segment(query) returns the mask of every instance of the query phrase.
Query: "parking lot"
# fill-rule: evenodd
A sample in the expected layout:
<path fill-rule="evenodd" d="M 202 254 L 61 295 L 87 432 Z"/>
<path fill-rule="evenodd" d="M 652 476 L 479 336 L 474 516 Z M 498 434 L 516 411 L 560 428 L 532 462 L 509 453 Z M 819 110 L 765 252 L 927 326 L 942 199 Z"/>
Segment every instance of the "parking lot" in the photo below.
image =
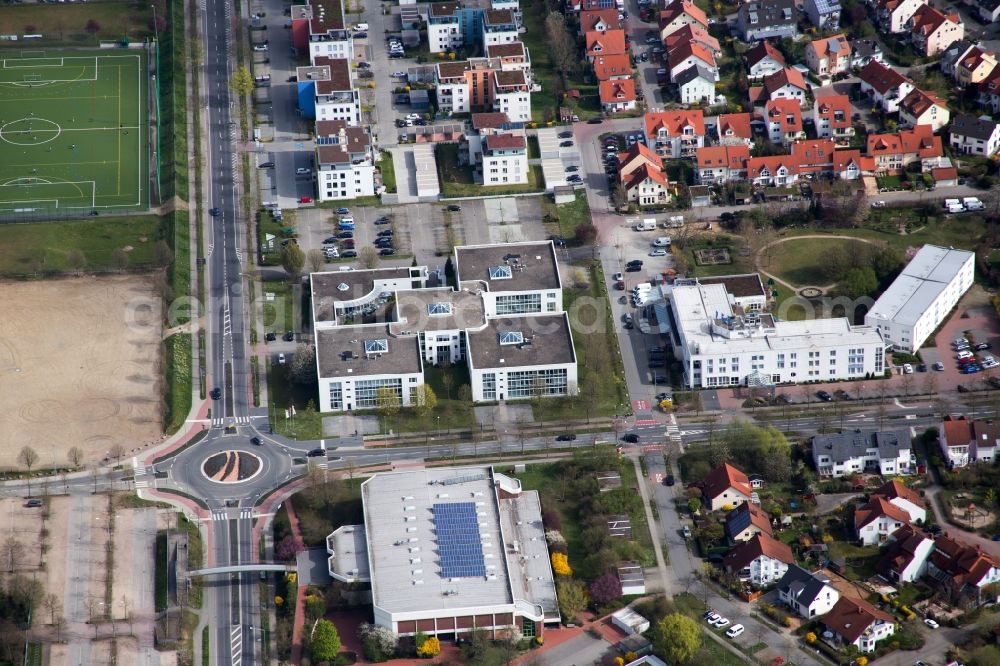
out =
<path fill-rule="evenodd" d="M 574 185 L 583 185 L 582 162 L 579 147 L 571 130 L 567 128 L 542 128 L 537 131 L 537 138 L 543 174 L 547 190 L 551 191 L 555 186 Z"/>

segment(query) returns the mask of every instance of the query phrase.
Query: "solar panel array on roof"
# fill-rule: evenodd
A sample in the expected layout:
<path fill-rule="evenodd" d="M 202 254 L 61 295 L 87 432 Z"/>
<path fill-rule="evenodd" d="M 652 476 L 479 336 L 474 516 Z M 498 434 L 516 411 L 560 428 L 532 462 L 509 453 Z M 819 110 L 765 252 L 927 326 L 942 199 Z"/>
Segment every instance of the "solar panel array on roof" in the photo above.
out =
<path fill-rule="evenodd" d="M 432 507 L 439 556 L 443 577 L 448 578 L 485 577 L 486 570 L 476 506 L 474 502 L 458 502 L 456 503 L 435 503 Z"/>

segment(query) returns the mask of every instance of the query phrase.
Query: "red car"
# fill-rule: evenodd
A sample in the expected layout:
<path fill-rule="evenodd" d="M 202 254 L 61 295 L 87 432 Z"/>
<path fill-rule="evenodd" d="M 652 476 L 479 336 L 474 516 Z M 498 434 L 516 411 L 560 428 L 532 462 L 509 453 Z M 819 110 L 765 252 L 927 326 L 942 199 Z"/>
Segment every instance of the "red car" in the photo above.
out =
<path fill-rule="evenodd" d="M 303 196 L 299 198 L 299 203 L 308 204 L 308 203 L 312 203 L 312 198 L 308 196 Z"/>

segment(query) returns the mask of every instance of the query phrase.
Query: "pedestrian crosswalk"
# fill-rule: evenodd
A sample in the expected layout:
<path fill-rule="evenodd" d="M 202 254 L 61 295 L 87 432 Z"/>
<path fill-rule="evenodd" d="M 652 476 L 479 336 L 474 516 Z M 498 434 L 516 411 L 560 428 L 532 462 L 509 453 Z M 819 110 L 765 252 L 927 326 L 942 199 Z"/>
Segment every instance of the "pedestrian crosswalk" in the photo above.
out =
<path fill-rule="evenodd" d="M 145 488 L 150 487 L 151 481 L 148 477 L 147 468 L 143 465 L 139 465 L 134 468 L 134 483 L 136 488 Z"/>
<path fill-rule="evenodd" d="M 243 630 L 242 625 L 237 625 L 232 628 L 231 633 L 231 660 L 232 666 L 241 666 L 242 660 L 242 650 Z"/>
<path fill-rule="evenodd" d="M 248 416 L 239 416 L 235 417 L 220 417 L 212 419 L 212 428 L 220 428 L 235 425 L 248 425 L 251 423 L 252 417 Z"/>
<path fill-rule="evenodd" d="M 233 519 L 250 520 L 254 518 L 252 507 L 241 507 L 238 512 L 227 510 L 229 509 L 213 509 L 211 513 L 211 521 L 225 521 Z"/>

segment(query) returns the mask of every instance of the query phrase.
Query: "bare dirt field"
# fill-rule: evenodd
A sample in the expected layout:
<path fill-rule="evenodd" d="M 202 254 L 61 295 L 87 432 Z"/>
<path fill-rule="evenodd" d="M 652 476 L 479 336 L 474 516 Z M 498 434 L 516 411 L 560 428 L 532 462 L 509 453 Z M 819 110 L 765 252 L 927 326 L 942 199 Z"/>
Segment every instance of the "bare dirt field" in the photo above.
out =
<path fill-rule="evenodd" d="M 5 573 L 13 572 L 31 575 L 40 571 L 42 554 L 41 549 L 42 508 L 23 508 L 24 499 L 19 498 L 0 499 L 0 569 Z"/>
<path fill-rule="evenodd" d="M 162 405 L 160 371 L 161 329 L 160 302 L 148 280 L 137 275 L 35 282 L 0 282 L 0 439 L 0 468 L 16 468 L 19 450 L 30 445 L 40 457 L 36 467 L 66 466 L 70 447 L 82 448 L 88 463 L 104 457 L 119 444 L 128 455 L 148 443 L 158 441 L 162 433 Z"/>

